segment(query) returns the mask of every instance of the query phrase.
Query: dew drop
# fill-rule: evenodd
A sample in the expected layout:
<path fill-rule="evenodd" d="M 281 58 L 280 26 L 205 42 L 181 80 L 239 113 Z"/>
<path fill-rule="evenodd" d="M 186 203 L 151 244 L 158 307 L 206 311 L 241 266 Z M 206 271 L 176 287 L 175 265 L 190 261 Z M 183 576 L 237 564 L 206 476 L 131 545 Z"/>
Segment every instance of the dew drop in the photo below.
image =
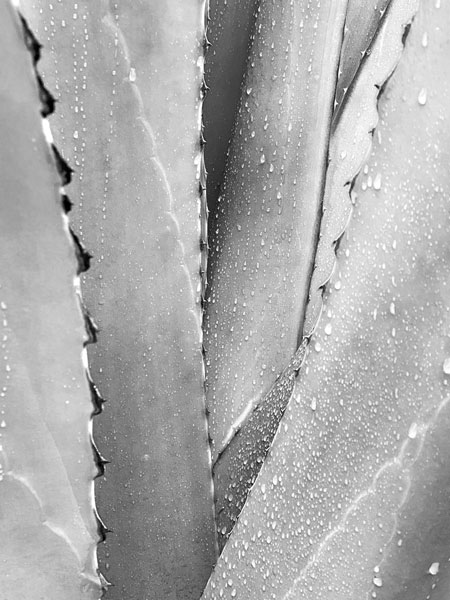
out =
<path fill-rule="evenodd" d="M 129 81 L 131 82 L 135 82 L 136 80 L 136 69 L 133 67 L 131 67 L 129 73 Z"/>
<path fill-rule="evenodd" d="M 449 375 L 450 375 L 450 357 L 449 357 L 445 359 L 443 365 L 443 370 L 444 374 Z"/>
<path fill-rule="evenodd" d="M 427 92 L 426 88 L 422 88 L 419 93 L 418 98 L 418 103 L 423 106 L 424 105 L 426 104 L 427 100 Z"/>
<path fill-rule="evenodd" d="M 373 182 L 373 186 L 375 190 L 380 190 L 381 188 L 381 174 L 379 173 L 377 173 Z"/>
<path fill-rule="evenodd" d="M 327 323 L 324 330 L 326 335 L 331 335 L 332 331 L 332 327 L 331 323 Z"/>
<path fill-rule="evenodd" d="M 428 570 L 428 573 L 432 575 L 436 575 L 439 571 L 439 562 L 433 562 L 430 566 Z"/>
<path fill-rule="evenodd" d="M 427 32 L 424 32 L 422 38 L 422 45 L 424 48 L 428 46 L 428 36 Z"/>
<path fill-rule="evenodd" d="M 417 435 L 418 428 L 417 423 L 413 422 L 410 427 L 408 433 L 408 437 L 411 439 L 415 439 Z"/>

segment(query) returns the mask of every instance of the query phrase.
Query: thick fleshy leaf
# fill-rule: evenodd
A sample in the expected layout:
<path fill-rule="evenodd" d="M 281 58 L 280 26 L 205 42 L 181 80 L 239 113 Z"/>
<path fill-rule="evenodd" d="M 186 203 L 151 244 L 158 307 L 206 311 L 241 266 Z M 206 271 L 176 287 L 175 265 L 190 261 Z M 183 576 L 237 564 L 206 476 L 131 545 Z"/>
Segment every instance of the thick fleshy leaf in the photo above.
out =
<path fill-rule="evenodd" d="M 74 284 L 77 264 L 67 225 L 63 220 L 60 190 L 61 183 L 50 147 L 44 137 L 40 113 L 45 109 L 40 99 L 46 94 L 38 85 L 29 48 L 37 59 L 37 46 L 31 35 L 24 27 L 10 2 L 0 2 L 0 41 L 2 61 L 0 84 L 0 240 L 0 294 L 2 363 L 0 374 L 0 596 L 5 599 L 97 600 L 102 592 L 96 569 L 96 547 L 99 536 L 93 500 L 93 479 L 97 473 L 90 436 L 92 406 L 88 380 L 81 355 L 86 338 L 84 323 Z"/>
<path fill-rule="evenodd" d="M 199 188 L 202 166 L 199 117 L 203 61 L 204 5 L 196 0 L 129 0 L 118 3 L 82 1 L 48 4 L 48 2 L 24 2 L 46 48 L 44 78 L 57 92 L 61 116 L 51 124 L 56 140 L 75 169 L 73 187 L 81 201 L 72 211 L 85 240 L 94 255 L 92 269 L 83 282 L 83 293 L 100 329 L 98 345 L 88 354 L 92 373 L 109 405 L 97 425 L 96 437 L 111 463 L 97 487 L 99 510 L 112 532 L 100 549 L 100 564 L 113 584 L 108 598 L 198 599 L 215 561 L 215 536 L 211 471 L 204 399 L 200 291 L 200 205 Z"/>
<path fill-rule="evenodd" d="M 239 105 L 241 90 L 245 73 L 252 33 L 255 23 L 255 12 L 260 0 L 209 0 L 209 17 L 207 35 L 210 44 L 205 63 L 205 78 L 208 88 L 203 111 L 204 134 L 208 149 L 205 154 L 206 166 L 208 172 L 207 187 L 208 208 L 211 213 L 216 213 L 217 202 L 224 174 L 228 147 L 231 139 Z"/>
<path fill-rule="evenodd" d="M 332 120 L 337 124 L 345 103 L 345 98 L 349 90 L 356 80 L 358 71 L 363 67 L 365 60 L 370 53 L 372 43 L 375 41 L 392 0 L 349 0 L 347 10 L 344 38 L 342 45 L 335 99 L 336 104 Z"/>
<path fill-rule="evenodd" d="M 327 291 L 324 315 L 314 340 L 313 347 L 266 462 L 204 594 L 204 598 L 355 599 L 411 600 L 447 598 L 449 590 L 450 506 L 449 388 L 450 380 L 450 283 L 448 265 L 450 257 L 450 179 L 449 90 L 450 74 L 448 30 L 441 25 L 450 23 L 450 6 L 438 3 L 423 2 L 407 39 L 405 52 L 379 103 L 381 119 L 370 160 L 355 185 L 357 200 L 348 235 L 342 242 L 336 269 Z"/>
<path fill-rule="evenodd" d="M 297 348 L 308 292 L 321 213 L 322 194 L 327 160 L 329 134 L 347 0 L 286 4 L 264 0 L 259 3 L 254 35 L 236 128 L 232 143 L 221 197 L 215 214 L 211 215 L 209 289 L 206 315 L 205 344 L 207 353 L 208 405 L 211 413 L 210 430 L 214 460 L 289 361 Z"/>
<path fill-rule="evenodd" d="M 311 336 L 321 314 L 323 287 L 330 277 L 334 267 L 336 245 L 348 222 L 351 213 L 350 188 L 370 148 L 373 130 L 378 120 L 376 105 L 380 89 L 395 67 L 403 47 L 402 37 L 417 5 L 413 2 L 402 3 L 403 7 L 388 15 L 385 27 L 382 31 L 382 41 L 371 50 L 377 54 L 371 61 L 365 61 L 351 90 L 351 107 L 342 113 L 338 126 L 331 135 L 329 142 L 326 178 L 322 194 L 322 200 L 319 238 L 314 241 L 314 270 L 308 283 L 309 291 L 303 326 L 304 341 Z M 214 469 L 217 503 L 216 509 L 220 535 L 228 535 L 245 501 L 246 495 L 257 476 L 260 467 L 289 399 L 296 369 L 286 366 L 270 391 L 259 403 L 264 406 L 265 419 L 261 420 L 261 414 L 246 418 L 238 437 L 234 436 L 216 461 Z M 345 44 L 345 37 L 340 61 L 343 62 L 343 53 L 355 51 L 356 43 Z M 293 357 L 292 365 L 298 362 L 301 356 Z M 353 18 L 352 7 L 346 18 Z M 346 59 L 344 63 L 355 64 Z"/>

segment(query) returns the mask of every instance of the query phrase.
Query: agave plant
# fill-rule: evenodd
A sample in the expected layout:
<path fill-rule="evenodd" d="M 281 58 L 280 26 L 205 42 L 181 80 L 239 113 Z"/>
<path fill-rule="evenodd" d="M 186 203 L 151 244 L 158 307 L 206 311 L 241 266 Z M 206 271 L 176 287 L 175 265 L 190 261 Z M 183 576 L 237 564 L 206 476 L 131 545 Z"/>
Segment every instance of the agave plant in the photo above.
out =
<path fill-rule="evenodd" d="M 0 5 L 3 57 L 0 93 L 2 246 L 1 292 L 3 368 L 0 410 L 0 599 L 116 600 L 315 599 L 442 600 L 450 596 L 450 275 L 450 134 L 450 4 L 440 0 L 209 0 L 122 0 L 115 2 L 21 0 L 20 10 L 5 0 Z"/>

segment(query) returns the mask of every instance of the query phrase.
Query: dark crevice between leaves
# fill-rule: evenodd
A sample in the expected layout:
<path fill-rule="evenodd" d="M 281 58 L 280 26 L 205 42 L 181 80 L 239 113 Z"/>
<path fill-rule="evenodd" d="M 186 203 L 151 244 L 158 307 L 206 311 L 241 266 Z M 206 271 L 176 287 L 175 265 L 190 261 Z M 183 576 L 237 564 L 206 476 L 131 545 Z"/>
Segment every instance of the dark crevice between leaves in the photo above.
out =
<path fill-rule="evenodd" d="M 206 83 L 203 71 L 200 89 L 200 99 L 201 123 L 199 139 L 199 150 L 201 158 L 199 168 L 199 188 L 200 210 L 200 236 L 199 240 L 200 260 L 200 267 L 199 271 L 201 286 L 200 299 L 202 323 L 202 344 L 201 344 L 203 368 L 202 367 L 203 385 L 203 401 L 211 468 L 211 481 L 212 503 L 213 515 L 216 523 L 215 504 L 215 500 L 216 496 L 211 459 L 212 451 L 212 440 L 210 435 L 209 416 L 210 416 L 206 401 L 207 388 L 206 375 L 206 354 L 203 342 L 203 338 L 206 301 L 208 257 L 209 252 L 208 235 L 208 229 L 209 213 L 207 201 L 207 174 L 205 162 L 205 153 L 206 143 L 204 135 L 203 110 L 204 102 L 209 89 Z M 209 20 L 209 0 L 205 0 L 205 7 L 203 29 L 204 34 L 202 42 L 203 54 L 203 59 L 205 60 L 208 50 L 211 45 L 207 37 Z M 215 537 L 215 555 L 218 556 L 219 552 L 219 547 L 217 535 Z"/>
<path fill-rule="evenodd" d="M 295 379 L 303 363 L 309 341 L 305 339 L 288 365 L 278 377 L 268 393 L 252 412 L 244 424 L 235 434 L 231 442 L 222 451 L 216 461 L 213 469 L 216 488 L 219 493 L 216 508 L 216 514 L 220 551 L 223 549 L 244 505 L 251 488 L 255 482 L 261 468 L 266 458 L 294 390 Z"/>
<path fill-rule="evenodd" d="M 31 30 L 25 18 L 18 12 L 19 19 L 22 27 L 23 36 L 26 47 L 31 55 L 33 68 L 36 79 L 40 104 L 40 115 L 45 119 L 55 111 L 55 99 L 45 86 L 36 66 L 41 58 L 41 51 L 42 47 Z M 60 198 L 62 211 L 66 219 L 73 205 L 63 187 L 70 184 L 73 171 L 62 156 L 54 144 L 50 144 L 55 166 L 61 180 Z M 87 252 L 78 235 L 68 226 L 69 233 L 72 243 L 77 263 L 76 275 L 86 272 L 90 266 L 91 254 Z M 86 337 L 83 346 L 96 342 L 98 329 L 83 303 L 79 291 L 75 290 L 85 324 Z M 93 381 L 86 365 L 86 375 L 88 382 L 93 409 L 91 416 L 97 416 L 102 412 L 104 401 Z M 96 472 L 94 479 L 104 475 L 106 465 L 109 461 L 102 456 L 91 435 L 91 446 Z M 94 505 L 94 518 L 96 522 L 99 543 L 103 543 L 109 530 L 103 522 Z M 97 572 L 102 590 L 102 598 L 110 584 L 99 571 Z"/>
<path fill-rule="evenodd" d="M 246 54 L 242 72 L 236 77 L 235 71 L 233 74 L 233 79 L 240 79 L 236 102 L 232 107 L 233 113 L 231 125 L 225 148 L 225 153 L 220 159 L 215 161 L 213 173 L 208 182 L 207 188 L 208 192 L 208 204 L 210 219 L 209 228 L 211 245 L 215 227 L 214 222 L 217 218 L 219 205 L 218 200 L 221 194 L 225 174 L 229 157 L 229 148 L 234 135 L 237 124 L 237 118 L 240 104 L 245 83 L 245 75 L 247 71 L 251 47 L 253 43 L 255 36 L 257 17 L 261 2 L 261 0 L 244 0 L 253 5 L 252 17 L 248 24 L 247 32 L 248 34 L 248 40 L 246 48 Z M 213 116 L 206 121 L 206 144 L 209 137 L 220 141 L 220 136 L 214 136 L 214 125 L 217 121 L 217 117 L 214 113 Z M 206 43 L 205 47 L 207 51 L 212 45 L 206 36 Z M 208 8 L 208 16 L 207 23 L 210 23 L 209 12 Z M 207 83 L 205 83 L 206 89 L 209 89 Z M 210 110 L 205 113 L 215 112 Z M 218 168 L 217 163 L 220 163 Z"/>

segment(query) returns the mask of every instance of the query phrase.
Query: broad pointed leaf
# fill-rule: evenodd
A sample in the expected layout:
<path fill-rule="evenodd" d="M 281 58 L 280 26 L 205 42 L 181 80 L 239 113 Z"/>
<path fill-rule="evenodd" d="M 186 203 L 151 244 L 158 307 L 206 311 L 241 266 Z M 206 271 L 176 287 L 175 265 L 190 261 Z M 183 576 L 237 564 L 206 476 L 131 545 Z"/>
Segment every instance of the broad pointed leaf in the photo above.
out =
<path fill-rule="evenodd" d="M 207 355 L 208 397 L 213 456 L 214 461 L 238 428 L 289 361 L 297 348 L 308 292 L 319 226 L 331 120 L 347 0 L 308 3 L 302 2 L 280 3 L 264 0 L 259 4 L 248 68 L 221 196 L 215 214 L 211 215 L 209 289 L 206 317 L 205 340 Z"/>
<path fill-rule="evenodd" d="M 100 2 L 24 2 L 45 46 L 45 79 L 57 92 L 61 118 L 52 122 L 53 135 L 76 170 L 73 187 L 81 202 L 73 208 L 81 233 L 94 255 L 92 270 L 83 282 L 84 297 L 100 328 L 98 346 L 88 354 L 93 375 L 109 405 L 96 425 L 96 438 L 111 463 L 97 487 L 99 510 L 112 532 L 100 550 L 100 565 L 114 585 L 107 595 L 112 600 L 127 598 L 169 598 L 198 599 L 215 561 L 215 535 L 211 473 L 204 395 L 200 294 L 200 183 L 202 167 L 199 120 L 204 28 L 204 4 L 195 0 L 128 0 L 120 3 Z"/>
<path fill-rule="evenodd" d="M 298 326 L 302 329 L 304 342 L 311 337 L 321 312 L 323 287 L 330 277 L 334 266 L 336 245 L 349 219 L 351 206 L 349 192 L 354 178 L 360 169 L 371 144 L 371 133 L 377 122 L 376 102 L 380 89 L 393 70 L 400 54 L 404 29 L 414 12 L 415 2 L 410 2 L 404 11 L 392 17 L 391 10 L 384 20 L 378 11 L 368 12 L 365 27 L 366 33 L 357 41 L 354 27 L 345 32 L 339 63 L 348 66 L 349 71 L 344 70 L 336 83 L 336 94 L 341 88 L 341 80 L 355 77 L 349 93 L 353 103 L 352 109 L 340 114 L 325 142 L 328 158 L 323 183 L 316 206 L 320 228 L 319 237 L 311 236 L 307 245 L 310 259 L 314 261 L 314 269 L 306 283 L 308 302 Z M 252 415 L 253 405 L 248 405 L 250 416 L 246 414 L 237 423 L 215 463 L 214 472 L 217 502 L 216 511 L 220 537 L 228 535 L 245 501 L 246 495 L 257 475 L 290 397 L 296 370 L 295 364 L 301 361 L 303 350 L 300 346 L 298 355 L 293 357 L 263 399 L 254 398 L 255 404 L 260 403 L 263 412 Z M 395 34 L 390 36 L 383 30 L 383 43 L 379 44 L 376 59 L 369 62 L 363 59 L 360 48 L 367 48 L 367 31 L 370 33 L 371 47 L 380 34 L 380 28 L 386 20 L 394 22 Z M 300 205 L 299 220 L 311 207 L 311 196 L 305 195 L 302 187 L 295 186 L 291 202 Z M 222 398 L 209 393 L 212 409 L 228 418 Z M 305 254 L 298 254 L 298 263 L 282 263 L 286 273 L 292 268 L 310 269 L 308 261 L 304 262 Z M 354 3 L 350 3 L 346 15 L 346 23 L 361 20 L 362 16 Z M 255 361 L 251 354 L 238 373 L 247 371 Z M 288 323 L 292 315 L 281 312 L 277 318 Z M 216 346 L 224 340 L 223 330 L 215 339 Z M 298 227 L 298 222 L 284 221 L 286 226 Z M 269 355 L 274 351 L 274 344 L 265 348 Z M 285 177 L 293 176 L 292 162 Z M 304 143 L 299 136 L 299 148 Z M 303 252 L 304 248 L 298 247 L 298 252 Z M 236 429 L 240 434 L 233 436 Z M 270 331 L 271 323 L 265 329 Z"/>
<path fill-rule="evenodd" d="M 450 255 L 450 185 L 448 167 L 450 156 L 448 85 L 450 81 L 447 29 L 441 25 L 450 22 L 449 6 L 424 1 L 407 40 L 404 55 L 379 102 L 380 120 L 371 157 L 355 185 L 356 205 L 347 237 L 342 241 L 335 273 L 327 289 L 325 311 L 310 353 L 269 455 L 204 594 L 204 598 L 347 599 L 419 600 L 423 598 L 444 599 L 449 594 L 450 518 L 449 376 L 450 280 L 447 266 Z M 344 112 L 355 120 L 357 112 L 349 113 L 353 100 L 358 97 L 358 82 Z M 394 33 L 385 28 L 378 45 L 386 44 Z M 396 1 L 392 8 L 399 12 L 402 3 Z M 377 59 L 376 46 L 368 63 Z"/>
<path fill-rule="evenodd" d="M 61 183 L 50 147 L 44 137 L 40 113 L 44 108 L 39 97 L 40 91 L 27 42 L 37 59 L 37 45 L 9 2 L 0 2 L 2 74 L 0 81 L 0 255 L 0 295 L 2 360 L 0 377 L 0 596 L 5 599 L 97 600 L 101 593 L 101 584 L 96 571 L 96 547 L 99 535 L 93 500 L 93 479 L 97 474 L 90 434 L 92 406 L 88 380 L 81 356 L 86 333 L 74 282 L 77 265 L 68 227 L 63 218 L 60 190 Z"/>
<path fill-rule="evenodd" d="M 241 91 L 246 69 L 249 49 L 255 23 L 255 12 L 260 0 L 209 0 L 209 17 L 207 35 L 210 46 L 206 56 L 205 69 L 205 77 L 208 88 L 203 110 L 204 133 L 207 145 L 205 154 L 206 166 L 208 172 L 207 185 L 208 191 L 207 195 L 209 211 L 214 214 L 217 208 L 217 202 L 224 174 L 228 147 L 231 140 L 239 104 Z"/>

